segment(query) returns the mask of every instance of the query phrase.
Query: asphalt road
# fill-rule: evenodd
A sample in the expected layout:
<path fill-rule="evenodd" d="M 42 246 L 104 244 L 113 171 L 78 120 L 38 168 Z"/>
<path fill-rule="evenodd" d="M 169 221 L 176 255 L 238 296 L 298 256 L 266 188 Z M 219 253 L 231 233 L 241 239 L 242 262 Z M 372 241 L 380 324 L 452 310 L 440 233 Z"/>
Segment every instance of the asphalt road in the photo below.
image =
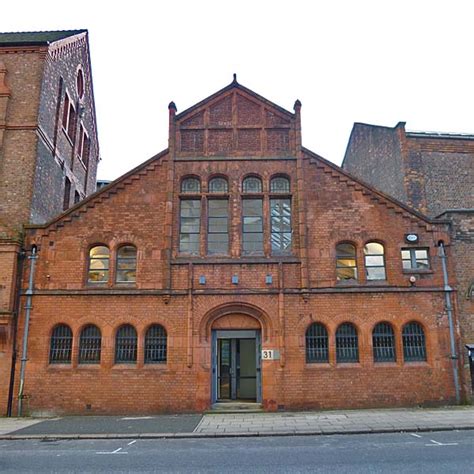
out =
<path fill-rule="evenodd" d="M 474 465 L 474 431 L 450 431 L 448 432 L 372 434 L 368 435 L 300 436 L 289 437 L 200 439 L 110 440 L 40 441 L 0 441 L 0 473 L 84 472 L 118 473 L 139 472 L 260 472 L 266 473 L 289 472 L 385 473 L 389 472 L 418 473 L 471 473 Z"/>

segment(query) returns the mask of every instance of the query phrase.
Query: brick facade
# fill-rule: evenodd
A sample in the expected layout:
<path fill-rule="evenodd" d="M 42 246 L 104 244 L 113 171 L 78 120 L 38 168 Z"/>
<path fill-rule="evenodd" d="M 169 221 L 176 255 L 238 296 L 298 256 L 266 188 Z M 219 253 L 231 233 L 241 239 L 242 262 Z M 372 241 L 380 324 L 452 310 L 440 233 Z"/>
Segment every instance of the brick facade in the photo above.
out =
<path fill-rule="evenodd" d="M 66 177 L 70 180 L 70 203 L 95 192 L 95 180 L 99 155 L 87 36 L 86 30 L 63 32 L 17 33 L 0 33 L 0 183 L 0 325 L 0 414 L 6 413 L 11 365 L 16 355 L 13 336 L 16 324 L 17 276 L 23 264 L 23 251 L 24 225 L 30 223 L 44 223 L 63 211 Z M 81 110 L 79 119 L 72 124 L 70 130 L 76 134 L 73 140 L 68 139 L 63 129 L 63 121 L 66 89 L 69 93 L 77 111 Z M 88 166 L 78 160 L 79 140 L 79 128 L 82 124 L 90 139 Z M 79 99 L 77 89 L 77 76 L 79 68 L 83 69 L 84 85 L 84 95 Z"/>
<path fill-rule="evenodd" d="M 451 286 L 455 283 L 457 290 L 456 296 L 459 313 L 459 320 L 462 336 L 462 344 L 458 347 L 465 373 L 465 390 L 468 394 L 474 384 L 469 375 L 469 362 L 464 344 L 474 344 L 474 296 L 468 291 L 474 284 L 474 251 L 472 234 L 474 227 L 474 194 L 473 190 L 474 176 L 474 135 L 462 134 L 451 134 L 405 131 L 405 125 L 402 121 L 393 128 L 361 124 L 355 124 L 350 137 L 343 164 L 343 168 L 383 191 L 429 216 L 451 221 L 452 255 L 454 261 Z"/>
<path fill-rule="evenodd" d="M 27 413 L 140 413 L 196 411 L 211 407 L 215 331 L 256 330 L 261 336 L 262 348 L 279 352 L 279 359 L 261 361 L 261 400 L 265 409 L 368 407 L 451 403 L 454 397 L 441 267 L 436 247 L 440 240 L 450 243 L 446 224 L 436 223 L 372 189 L 301 145 L 300 102 L 296 101 L 294 113 L 286 111 L 235 82 L 179 115 L 173 102 L 169 107 L 170 127 L 169 148 L 45 225 L 29 226 L 27 242 L 39 246 L 23 404 Z M 285 175 L 291 186 L 283 195 L 291 201 L 291 250 L 276 254 L 272 246 L 271 201 L 282 196 L 269 188 L 272 177 Z M 258 254 L 244 255 L 242 202 L 249 197 L 263 201 L 263 247 Z M 216 197 L 228 201 L 228 252 L 208 256 L 209 200 Z M 193 255 L 180 248 L 180 207 L 187 198 L 200 202 L 199 242 Z M 372 331 L 378 322 L 388 322 L 394 330 L 396 359 L 392 362 L 373 362 Z M 426 339 L 427 361 L 410 362 L 403 357 L 402 330 L 412 320 L 420 324 Z M 419 234 L 419 246 L 429 250 L 430 269 L 404 272 L 400 250 L 410 246 L 403 238 L 409 232 Z M 314 321 L 324 325 L 328 334 L 328 361 L 321 363 L 306 362 L 306 332 Z M 159 364 L 145 364 L 145 336 L 151 324 L 159 324 L 167 331 L 167 362 Z M 358 280 L 336 280 L 336 244 L 350 241 L 357 249 Z M 355 326 L 358 338 L 358 361 L 350 363 L 336 359 L 336 330 L 347 321 Z M 81 364 L 78 357 L 81 330 L 92 323 L 101 330 L 100 364 Z M 57 324 L 69 325 L 73 335 L 71 362 L 50 364 L 51 335 Z M 88 258 L 91 247 L 108 246 L 111 257 L 108 277 L 104 283 L 88 283 Z M 116 362 L 117 331 L 124 323 L 134 326 L 138 337 L 136 363 Z M 384 244 L 385 280 L 367 280 L 363 247 L 368 241 Z M 125 244 L 137 247 L 136 283 L 116 283 L 119 249 Z M 248 176 L 260 176 L 263 189 L 246 196 L 241 183 Z M 217 176 L 226 178 L 229 190 L 215 197 L 209 190 L 209 180 Z M 190 194 L 181 191 L 185 177 L 199 178 L 201 189 Z M 23 296 L 19 331 L 22 335 L 25 313 Z"/>

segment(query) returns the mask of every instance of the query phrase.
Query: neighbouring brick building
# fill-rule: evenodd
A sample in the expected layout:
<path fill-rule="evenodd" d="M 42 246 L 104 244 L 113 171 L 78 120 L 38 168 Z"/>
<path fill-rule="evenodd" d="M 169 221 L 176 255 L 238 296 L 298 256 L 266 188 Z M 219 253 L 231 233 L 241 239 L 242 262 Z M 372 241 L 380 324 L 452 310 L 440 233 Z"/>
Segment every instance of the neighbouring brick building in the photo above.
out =
<path fill-rule="evenodd" d="M 347 148 L 343 164 L 343 168 L 374 186 L 393 196 L 432 218 L 437 218 L 450 221 L 450 229 L 452 246 L 451 253 L 454 264 L 453 280 L 456 284 L 455 293 L 462 339 L 459 351 L 464 369 L 465 389 L 467 393 L 474 385 L 474 134 L 415 132 L 405 130 L 405 123 L 401 122 L 393 128 L 356 123 L 353 128 Z M 471 346 L 471 359 L 468 358 L 467 346 Z"/>
<path fill-rule="evenodd" d="M 26 413 L 150 413 L 164 411 L 195 411 L 209 408 L 214 402 L 238 399 L 258 401 L 268 410 L 286 409 L 391 406 L 450 403 L 455 399 L 443 278 L 437 246 L 441 240 L 449 246 L 448 224 L 436 222 L 381 193 L 301 145 L 301 102 L 290 113 L 234 81 L 228 86 L 178 115 L 174 103 L 169 104 L 169 144 L 168 148 L 46 224 L 28 226 L 27 246 L 37 245 L 29 336 L 29 358 L 26 368 L 22 403 Z M 24 290 L 18 338 L 24 331 L 26 294 Z M 30 270 L 24 272 L 23 289 L 27 289 Z M 19 393 L 19 374 L 17 369 L 14 394 Z M 407 235 L 416 235 L 417 243 L 407 240 Z"/>
<path fill-rule="evenodd" d="M 7 413 L 12 363 L 19 352 L 15 350 L 14 337 L 18 306 L 18 280 L 23 262 L 24 225 L 30 223 L 40 224 L 50 220 L 94 191 L 99 156 L 87 30 L 65 31 L 18 33 L 0 33 L 0 415 Z"/>

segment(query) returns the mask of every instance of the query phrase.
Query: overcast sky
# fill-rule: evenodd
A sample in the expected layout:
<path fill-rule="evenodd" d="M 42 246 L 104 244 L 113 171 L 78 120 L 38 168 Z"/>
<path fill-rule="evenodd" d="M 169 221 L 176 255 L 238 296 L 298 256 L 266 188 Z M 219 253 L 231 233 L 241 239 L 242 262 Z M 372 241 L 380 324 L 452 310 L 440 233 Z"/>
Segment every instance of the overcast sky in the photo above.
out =
<path fill-rule="evenodd" d="M 240 83 L 291 111 L 296 98 L 302 101 L 303 144 L 336 164 L 341 163 L 353 123 L 361 122 L 390 126 L 405 120 L 409 130 L 441 131 L 474 133 L 474 2 L 468 0 L 422 1 L 341 0 L 311 1 L 266 0 L 92 1 L 23 0 L 1 4 L 0 30 L 4 32 L 87 28 L 89 32 L 93 75 L 102 161 L 99 167 L 99 179 L 114 179 L 167 147 L 168 103 L 174 100 L 180 112 L 230 83 L 235 72 Z"/>

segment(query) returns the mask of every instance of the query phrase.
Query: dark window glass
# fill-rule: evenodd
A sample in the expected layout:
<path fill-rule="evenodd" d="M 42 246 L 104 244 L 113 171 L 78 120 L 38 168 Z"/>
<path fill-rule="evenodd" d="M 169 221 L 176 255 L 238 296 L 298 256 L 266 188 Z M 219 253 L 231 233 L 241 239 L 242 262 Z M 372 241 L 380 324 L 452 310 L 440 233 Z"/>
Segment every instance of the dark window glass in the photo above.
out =
<path fill-rule="evenodd" d="M 366 278 L 368 281 L 375 280 L 386 280 L 384 253 L 384 247 L 380 243 L 374 242 L 369 242 L 364 247 L 364 258 L 365 264 Z"/>
<path fill-rule="evenodd" d="M 70 103 L 69 106 L 69 114 L 67 124 L 67 134 L 72 141 L 74 141 L 75 137 L 76 123 L 76 112 L 74 107 L 72 103 Z"/>
<path fill-rule="evenodd" d="M 224 254 L 228 253 L 228 244 L 229 240 L 228 231 L 228 201 L 225 199 L 212 199 L 208 201 L 208 254 Z"/>
<path fill-rule="evenodd" d="M 284 177 L 276 177 L 271 180 L 270 187 L 270 192 L 273 193 L 289 193 L 290 191 L 290 182 L 288 178 Z"/>
<path fill-rule="evenodd" d="M 71 184 L 71 180 L 70 182 L 69 178 L 65 177 L 64 200 L 63 198 L 63 210 L 67 210 L 69 208 L 70 204 Z"/>
<path fill-rule="evenodd" d="M 306 330 L 306 361 L 309 363 L 324 363 L 329 361 L 328 348 L 328 334 L 326 329 L 321 323 L 314 323 Z"/>
<path fill-rule="evenodd" d="M 243 220 L 243 253 L 247 255 L 252 254 L 259 254 L 263 253 L 263 203 L 262 199 L 243 199 L 243 206 L 242 214 Z"/>
<path fill-rule="evenodd" d="M 272 253 L 288 253 L 291 249 L 292 236 L 291 231 L 291 199 L 270 199 L 271 225 L 271 243 Z"/>
<path fill-rule="evenodd" d="M 96 364 L 100 363 L 101 351 L 101 333 L 98 327 L 94 325 L 90 325 L 85 327 L 82 331 L 80 336 L 79 355 L 79 364 Z"/>
<path fill-rule="evenodd" d="M 166 330 L 160 325 L 153 325 L 147 330 L 145 338 L 145 363 L 166 363 L 167 359 L 167 337 Z"/>
<path fill-rule="evenodd" d="M 180 252 L 195 255 L 199 255 L 200 239 L 200 226 L 201 204 L 201 200 L 181 200 L 180 219 L 180 239 L 179 248 Z"/>
<path fill-rule="evenodd" d="M 136 331 L 134 327 L 130 325 L 124 325 L 119 328 L 116 334 L 115 343 L 115 363 L 132 363 L 136 362 L 137 358 L 137 335 Z"/>
<path fill-rule="evenodd" d="M 53 330 L 50 342 L 50 353 L 49 360 L 50 364 L 62 364 L 71 362 L 73 337 L 72 332 L 69 326 L 61 324 L 56 326 Z"/>
<path fill-rule="evenodd" d="M 336 358 L 337 362 L 358 362 L 359 358 L 358 349 L 358 337 L 356 328 L 351 323 L 344 323 L 339 326 L 336 332 Z"/>
<path fill-rule="evenodd" d="M 120 247 L 117 253 L 116 274 L 116 282 L 121 283 L 132 283 L 136 281 L 137 252 L 135 247 L 130 245 Z"/>
<path fill-rule="evenodd" d="M 80 199 L 80 195 L 78 191 L 75 191 L 74 194 L 74 204 L 75 204 L 79 203 Z"/>
<path fill-rule="evenodd" d="M 200 193 L 200 183 L 199 179 L 195 178 L 187 178 L 182 181 L 181 186 L 181 192 L 184 193 Z"/>
<path fill-rule="evenodd" d="M 373 346 L 373 354 L 375 362 L 395 362 L 396 358 L 395 347 L 395 340 L 393 328 L 389 323 L 379 323 L 374 327 L 372 336 Z"/>
<path fill-rule="evenodd" d="M 76 80 L 77 91 L 79 98 L 82 98 L 84 94 L 84 77 L 82 69 L 79 69 Z"/>
<path fill-rule="evenodd" d="M 404 357 L 405 362 L 420 361 L 426 361 L 426 352 L 425 337 L 423 329 L 417 322 L 411 322 L 404 326 L 402 334 Z"/>
<path fill-rule="evenodd" d="M 227 193 L 228 191 L 228 184 L 226 179 L 219 177 L 210 180 L 209 185 L 209 192 L 212 193 Z"/>
<path fill-rule="evenodd" d="M 429 258 L 428 249 L 424 248 L 407 248 L 401 250 L 402 261 L 403 269 L 410 270 L 418 270 L 416 269 L 426 270 L 430 268 L 429 262 Z"/>
<path fill-rule="evenodd" d="M 341 243 L 336 246 L 336 275 L 338 281 L 357 280 L 357 274 L 356 251 L 355 247 L 351 244 L 347 243 Z"/>
<path fill-rule="evenodd" d="M 108 281 L 109 273 L 109 249 L 105 246 L 97 246 L 90 249 L 89 256 L 88 283 L 105 283 Z"/>
<path fill-rule="evenodd" d="M 262 182 L 260 178 L 256 177 L 248 177 L 244 179 L 243 184 L 243 192 L 246 193 L 261 193 L 262 191 Z"/>

